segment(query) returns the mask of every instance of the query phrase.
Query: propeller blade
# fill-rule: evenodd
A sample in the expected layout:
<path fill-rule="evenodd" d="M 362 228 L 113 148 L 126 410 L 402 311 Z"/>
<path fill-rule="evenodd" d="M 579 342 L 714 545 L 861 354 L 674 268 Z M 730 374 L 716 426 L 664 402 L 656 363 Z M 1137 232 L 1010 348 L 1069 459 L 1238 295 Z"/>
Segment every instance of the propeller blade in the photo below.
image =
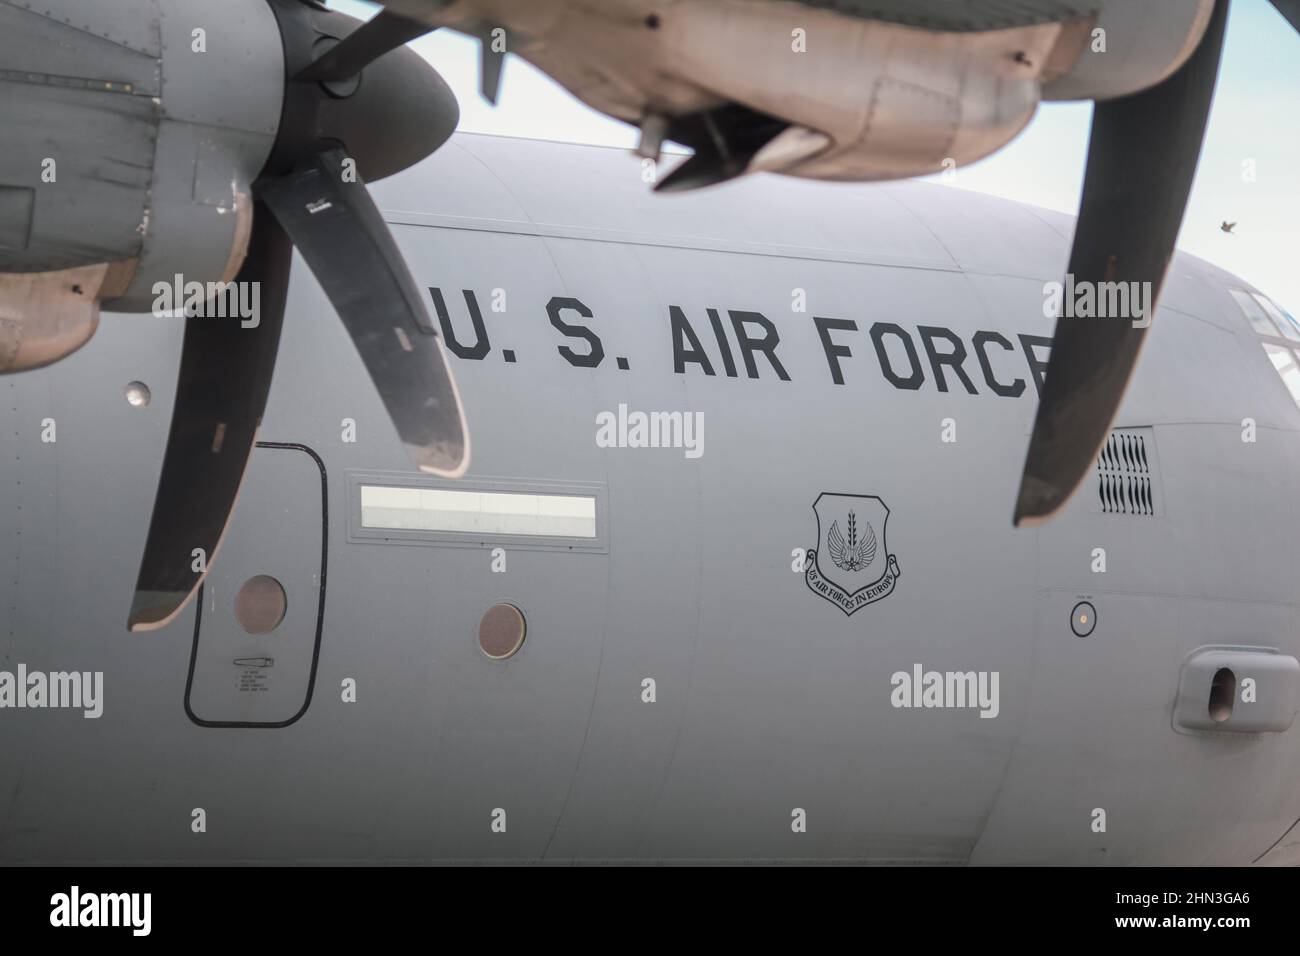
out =
<path fill-rule="evenodd" d="M 1278 11 L 1291 25 L 1295 30 L 1300 31 L 1300 0 L 1270 0 Z"/>
<path fill-rule="evenodd" d="M 498 102 L 504 64 L 506 54 L 494 48 L 495 39 L 493 32 L 504 27 L 483 21 L 476 22 L 458 27 L 479 40 L 480 52 L 480 91 L 482 96 L 495 106 Z"/>
<path fill-rule="evenodd" d="M 503 53 L 493 52 L 486 43 L 481 47 L 480 87 L 482 95 L 494 106 L 498 103 L 505 57 Z"/>
<path fill-rule="evenodd" d="M 204 579 L 225 534 L 267 401 L 282 327 L 293 246 L 268 209 L 258 203 L 247 256 L 235 283 L 258 283 L 247 288 L 259 290 L 257 325 L 246 329 L 240 318 L 187 317 L 175 404 L 153 512 L 128 623 L 133 633 L 165 627 L 181 612 Z M 196 567 L 195 549 L 202 549 L 202 562 Z"/>
<path fill-rule="evenodd" d="M 386 11 L 382 11 L 300 72 L 294 80 L 328 83 L 341 81 L 356 76 L 368 65 L 390 51 L 432 31 L 435 27 Z"/>
<path fill-rule="evenodd" d="M 1150 283 L 1149 311 L 1141 325 L 1149 324 L 1180 228 L 1202 144 L 1221 53 L 1228 3 L 1219 0 L 1198 48 L 1182 67 L 1160 84 L 1137 94 L 1095 104 L 1082 200 L 1068 270 L 1075 283 Z M 1134 326 L 1132 317 L 1076 318 L 1063 310 L 1058 320 L 1014 515 L 1015 525 L 1044 522 L 1063 506 L 1092 466 L 1122 399 L 1147 329 Z"/>
<path fill-rule="evenodd" d="M 407 450 L 422 470 L 445 477 L 460 477 L 468 467 L 469 437 L 461 402 L 444 351 L 414 281 L 389 230 L 360 176 L 344 179 L 345 152 L 338 148 L 316 154 L 285 176 L 266 179 L 253 187 L 261 200 L 269 206 L 307 262 L 336 309 L 363 360 Z"/>

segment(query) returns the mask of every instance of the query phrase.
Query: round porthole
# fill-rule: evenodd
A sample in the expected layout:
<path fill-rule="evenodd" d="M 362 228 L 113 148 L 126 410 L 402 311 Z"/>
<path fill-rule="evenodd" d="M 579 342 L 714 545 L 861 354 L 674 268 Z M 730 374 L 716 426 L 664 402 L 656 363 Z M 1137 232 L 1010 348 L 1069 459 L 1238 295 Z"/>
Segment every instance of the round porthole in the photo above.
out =
<path fill-rule="evenodd" d="M 151 401 L 151 391 L 145 383 L 138 381 L 132 381 L 125 387 L 125 396 L 129 405 L 136 408 L 147 407 Z"/>
<path fill-rule="evenodd" d="M 510 604 L 497 604 L 487 610 L 480 620 L 478 635 L 479 646 L 486 656 L 494 660 L 505 660 L 516 654 L 523 644 L 526 634 L 526 622 L 520 609 Z"/>
<path fill-rule="evenodd" d="M 284 619 L 287 609 L 287 597 L 282 585 L 275 578 L 265 575 L 258 575 L 248 579 L 240 588 L 235 599 L 235 616 L 242 629 L 250 634 L 258 635 L 267 634 L 275 630 Z"/>
<path fill-rule="evenodd" d="M 1092 633 L 1096 622 L 1096 610 L 1089 602 L 1084 601 L 1077 603 L 1072 612 L 1071 625 L 1074 634 L 1079 637 L 1086 637 Z"/>

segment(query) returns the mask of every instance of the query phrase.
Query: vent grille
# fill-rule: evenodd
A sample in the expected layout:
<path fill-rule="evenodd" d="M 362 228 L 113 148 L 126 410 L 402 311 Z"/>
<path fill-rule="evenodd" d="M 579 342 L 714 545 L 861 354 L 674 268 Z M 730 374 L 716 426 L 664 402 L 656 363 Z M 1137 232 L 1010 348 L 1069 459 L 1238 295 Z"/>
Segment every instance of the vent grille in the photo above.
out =
<path fill-rule="evenodd" d="M 1152 428 L 1115 428 L 1103 446 L 1097 460 L 1096 494 L 1093 510 L 1103 513 L 1136 517 L 1155 517 L 1161 514 L 1159 497 L 1158 467 Z"/>

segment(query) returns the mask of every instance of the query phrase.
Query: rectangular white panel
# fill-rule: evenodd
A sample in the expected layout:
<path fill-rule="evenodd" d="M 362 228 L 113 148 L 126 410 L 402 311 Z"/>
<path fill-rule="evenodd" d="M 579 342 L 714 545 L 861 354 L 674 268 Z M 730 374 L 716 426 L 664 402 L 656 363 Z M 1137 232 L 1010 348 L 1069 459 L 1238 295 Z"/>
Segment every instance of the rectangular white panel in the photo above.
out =
<path fill-rule="evenodd" d="M 360 485 L 361 527 L 371 529 L 596 539 L 597 504 L 595 496 L 580 496 L 374 485 Z"/>

